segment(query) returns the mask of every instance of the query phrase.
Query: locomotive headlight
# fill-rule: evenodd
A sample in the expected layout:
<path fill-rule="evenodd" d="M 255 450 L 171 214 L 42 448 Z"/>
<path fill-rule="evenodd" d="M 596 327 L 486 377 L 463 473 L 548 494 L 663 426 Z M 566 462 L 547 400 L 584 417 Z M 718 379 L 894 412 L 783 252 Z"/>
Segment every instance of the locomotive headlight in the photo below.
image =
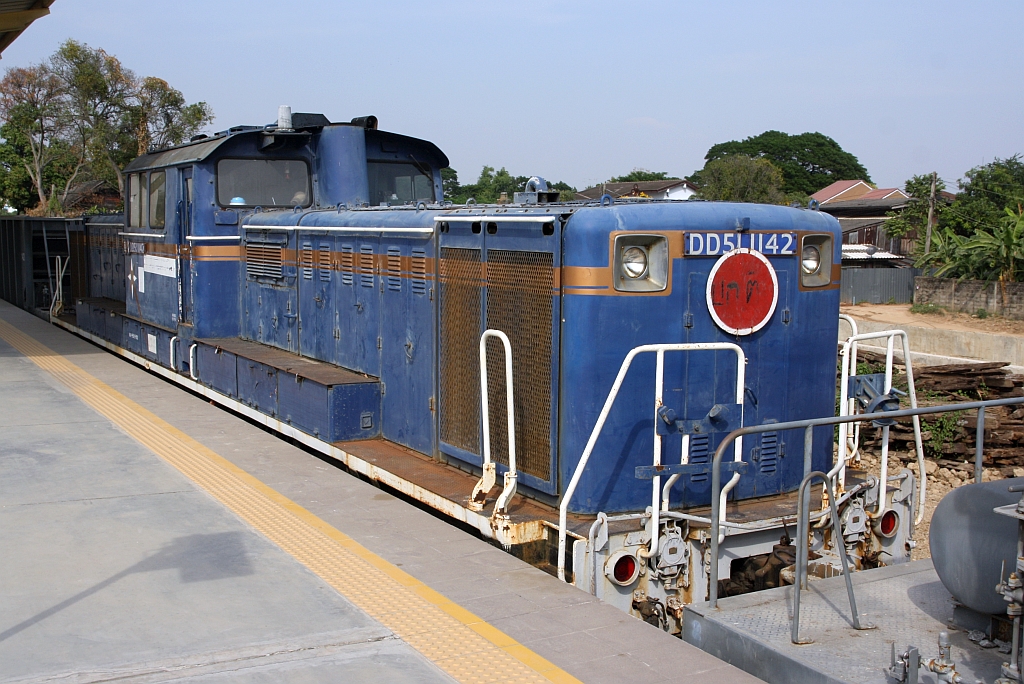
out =
<path fill-rule="evenodd" d="M 800 283 L 803 288 L 823 288 L 831 285 L 835 274 L 835 280 L 839 279 L 838 273 L 833 273 L 835 266 L 833 262 L 833 234 L 806 234 L 801 236 L 800 253 Z"/>
<path fill-rule="evenodd" d="M 622 232 L 614 235 L 611 253 L 613 264 L 613 285 L 616 291 L 640 293 L 664 291 L 668 285 L 670 264 L 667 235 L 658 234 Z"/>
<path fill-rule="evenodd" d="M 805 245 L 802 250 L 801 257 L 801 265 L 803 272 L 809 275 L 817 272 L 821 265 L 821 255 L 819 250 L 816 246 L 810 245 Z"/>
<path fill-rule="evenodd" d="M 648 272 L 648 256 L 646 251 L 642 247 L 632 246 L 625 249 L 622 254 L 621 261 L 623 273 L 628 278 L 635 279 L 643 277 Z"/>

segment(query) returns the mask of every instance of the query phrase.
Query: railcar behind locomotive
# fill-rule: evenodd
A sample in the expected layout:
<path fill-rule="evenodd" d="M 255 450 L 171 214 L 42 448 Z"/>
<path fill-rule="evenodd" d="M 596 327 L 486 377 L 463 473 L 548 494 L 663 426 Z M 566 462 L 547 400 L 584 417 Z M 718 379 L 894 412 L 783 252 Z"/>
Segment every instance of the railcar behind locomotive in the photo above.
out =
<path fill-rule="evenodd" d="M 91 296 L 76 302 L 75 319 L 56 321 L 441 511 L 541 564 L 564 567 L 564 578 L 664 628 L 677 630 L 681 605 L 708 596 L 710 475 L 707 464 L 724 435 L 736 427 L 834 415 L 841 240 L 836 219 L 809 209 L 729 203 L 655 201 L 560 202 L 538 177 L 511 204 L 454 206 L 442 200 L 441 172 L 449 161 L 433 143 L 379 130 L 373 117 L 332 124 L 325 116 L 284 111 L 275 125 L 243 126 L 141 156 L 127 167 L 124 225 L 89 225 Z M 777 555 L 786 553 L 796 489 L 804 473 L 803 435 L 769 431 L 736 443 L 724 494 L 725 531 L 720 546 L 726 587 L 778 583 Z M 868 480 L 851 485 L 842 499 L 844 530 L 816 529 L 819 553 L 842 544 L 863 567 L 908 560 L 914 501 L 913 476 L 905 470 L 895 487 Z M 827 471 L 834 464 L 831 427 L 815 431 L 812 469 Z M 881 498 L 899 518 L 882 532 L 870 514 Z M 560 535 L 569 541 L 560 555 L 554 542 Z"/>

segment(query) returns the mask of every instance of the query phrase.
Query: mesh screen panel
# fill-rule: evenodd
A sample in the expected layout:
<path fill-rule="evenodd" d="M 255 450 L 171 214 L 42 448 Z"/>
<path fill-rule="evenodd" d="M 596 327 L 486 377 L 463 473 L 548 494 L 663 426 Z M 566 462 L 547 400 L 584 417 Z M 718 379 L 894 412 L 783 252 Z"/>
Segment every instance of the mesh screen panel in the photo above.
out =
<path fill-rule="evenodd" d="M 512 346 L 517 464 L 519 469 L 542 480 L 550 480 L 551 458 L 552 333 L 553 254 L 549 253 L 500 250 L 489 250 L 487 268 L 487 298 L 486 327 L 506 332 Z M 491 452 L 494 460 L 507 465 L 508 441 L 504 350 L 500 340 L 490 338 L 487 343 L 488 400 L 490 412 Z"/>
<path fill-rule="evenodd" d="M 480 435 L 480 419 L 479 340 L 481 333 L 481 251 L 477 249 L 441 248 L 440 253 L 439 275 L 440 279 L 440 432 L 442 441 L 475 454 L 481 454 Z"/>

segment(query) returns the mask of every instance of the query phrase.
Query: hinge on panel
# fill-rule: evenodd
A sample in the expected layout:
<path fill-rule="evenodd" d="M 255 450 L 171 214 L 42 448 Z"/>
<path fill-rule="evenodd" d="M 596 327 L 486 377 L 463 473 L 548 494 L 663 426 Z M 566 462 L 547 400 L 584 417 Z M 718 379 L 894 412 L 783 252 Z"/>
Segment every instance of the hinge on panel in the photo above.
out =
<path fill-rule="evenodd" d="M 431 412 L 435 411 L 434 397 L 430 396 L 428 400 L 428 407 Z"/>
<path fill-rule="evenodd" d="M 434 288 L 430 288 L 429 291 L 429 301 L 433 301 Z"/>
<path fill-rule="evenodd" d="M 380 384 L 381 392 L 381 396 L 384 396 L 386 390 L 386 386 L 384 382 L 382 381 L 378 384 Z"/>
<path fill-rule="evenodd" d="M 694 324 L 693 321 L 693 314 L 688 312 L 684 314 L 683 318 L 684 328 L 692 328 Z"/>
<path fill-rule="evenodd" d="M 786 307 L 783 311 L 782 320 L 784 324 L 789 324 L 791 320 L 791 311 Z"/>
<path fill-rule="evenodd" d="M 377 339 L 377 348 L 378 350 L 382 349 L 382 339 L 383 338 L 379 337 Z"/>

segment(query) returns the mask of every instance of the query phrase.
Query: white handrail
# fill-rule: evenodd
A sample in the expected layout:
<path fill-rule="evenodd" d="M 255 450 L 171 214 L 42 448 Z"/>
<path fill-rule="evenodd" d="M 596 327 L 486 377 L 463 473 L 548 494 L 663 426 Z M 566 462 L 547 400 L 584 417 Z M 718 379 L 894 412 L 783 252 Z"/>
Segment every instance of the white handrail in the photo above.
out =
<path fill-rule="evenodd" d="M 169 364 L 172 370 L 177 371 L 176 364 L 175 354 L 176 348 L 176 343 L 179 338 L 176 334 L 175 336 L 172 336 L 169 342 Z"/>
<path fill-rule="evenodd" d="M 850 375 L 851 347 L 861 340 L 887 338 L 886 367 L 886 379 L 884 392 L 888 393 L 891 389 L 894 339 L 898 336 L 902 338 L 903 355 L 907 376 L 909 400 L 912 408 L 918 408 L 909 345 L 909 337 L 905 331 L 897 329 L 857 334 L 847 339 L 842 352 L 842 364 L 840 397 L 840 415 L 852 415 L 852 409 L 849 405 L 848 379 Z M 923 520 L 927 485 L 927 479 L 919 417 L 915 414 L 912 418 L 920 484 L 918 506 L 915 524 L 919 524 Z M 885 492 L 888 461 L 888 427 L 883 429 L 883 446 L 880 483 L 881 490 L 876 515 L 882 515 L 886 509 Z M 846 461 L 845 449 L 841 449 L 836 464 L 827 474 L 830 478 L 844 475 Z M 846 433 L 841 424 L 840 437 L 840 445 L 845 444 Z"/>
<path fill-rule="evenodd" d="M 63 311 L 63 278 L 70 260 L 70 256 L 63 264 L 63 269 L 61 266 L 61 256 L 55 256 L 55 263 L 56 281 L 50 307 L 50 315 L 55 317 L 60 315 Z"/>
<path fill-rule="evenodd" d="M 850 432 L 850 425 L 846 423 L 841 424 L 839 428 L 839 445 L 843 455 L 842 459 L 847 462 L 853 459 L 859 451 L 860 426 L 862 425 L 858 422 L 852 425 L 853 434 L 851 439 Z M 839 314 L 839 320 L 847 322 L 851 328 L 851 336 L 856 337 L 859 333 L 857 322 L 853 317 L 845 314 Z M 858 346 L 855 341 L 850 348 L 851 361 L 849 366 L 855 372 L 857 368 Z M 839 485 L 837 489 L 845 488 L 845 464 L 839 474 Z M 852 415 L 854 409 L 853 398 L 848 399 L 847 415 Z M 844 415 L 841 411 L 839 415 Z"/>
<path fill-rule="evenodd" d="M 189 352 L 189 373 L 192 379 L 198 382 L 199 380 L 196 371 L 196 354 L 197 344 L 193 343 L 190 347 Z"/>
<path fill-rule="evenodd" d="M 731 350 L 737 354 L 737 376 L 736 389 L 737 403 L 743 404 L 744 395 L 746 359 L 743 350 L 737 345 L 730 343 L 675 343 L 642 345 L 634 348 L 627 354 L 622 363 L 579 461 L 559 505 L 559 536 L 557 574 L 560 580 L 565 581 L 565 559 L 567 528 L 567 509 L 622 384 L 634 358 L 641 353 L 656 352 L 658 356 L 656 375 L 656 393 L 654 411 L 654 421 L 660 420 L 658 410 L 662 404 L 663 359 L 665 351 Z M 652 524 L 651 547 L 646 556 L 653 556 L 658 549 L 661 475 L 654 475 L 652 490 Z M 737 471 L 721 491 L 721 520 L 725 520 L 725 501 L 729 492 L 741 478 Z M 661 439 L 655 422 L 654 465 L 661 465 Z M 734 461 L 742 461 L 742 438 L 737 438 L 735 442 Z"/>
<path fill-rule="evenodd" d="M 489 411 L 487 377 L 487 355 L 486 340 L 491 337 L 499 339 L 504 347 L 505 359 L 506 399 L 509 463 L 508 470 L 504 476 L 504 487 L 495 504 L 494 515 L 507 515 L 508 506 L 516 491 L 518 474 L 516 460 L 514 402 L 514 389 L 511 344 L 506 334 L 500 330 L 488 329 L 481 335 L 479 346 L 483 443 L 483 473 L 471 496 L 471 503 L 482 509 L 487 494 L 494 485 L 495 477 L 495 465 L 491 456 Z"/>

